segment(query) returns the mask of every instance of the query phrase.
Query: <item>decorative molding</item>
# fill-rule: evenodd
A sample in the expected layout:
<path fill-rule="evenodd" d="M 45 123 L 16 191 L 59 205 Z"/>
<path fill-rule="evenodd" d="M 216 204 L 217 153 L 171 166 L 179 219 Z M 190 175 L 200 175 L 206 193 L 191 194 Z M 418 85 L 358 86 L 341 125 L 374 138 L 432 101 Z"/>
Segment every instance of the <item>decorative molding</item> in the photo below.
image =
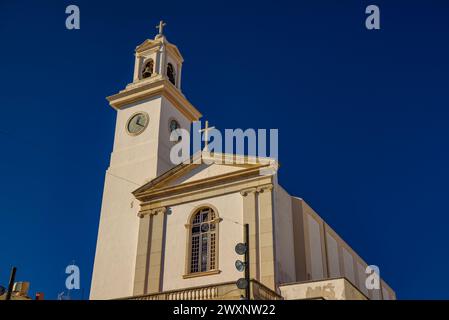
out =
<path fill-rule="evenodd" d="M 145 54 L 149 51 L 160 51 L 162 47 L 169 52 L 178 62 L 182 63 L 184 60 L 177 46 L 169 42 L 165 37 L 161 37 L 153 40 L 149 39 L 145 40 L 143 43 L 136 47 L 135 54 L 140 55 Z"/>
<path fill-rule="evenodd" d="M 263 186 L 257 187 L 257 191 L 258 193 L 262 193 L 266 191 L 271 191 L 273 188 L 273 184 L 268 184 Z"/>
<path fill-rule="evenodd" d="M 139 88 L 154 82 L 160 81 L 164 79 L 162 75 L 161 75 L 155 71 L 151 76 L 152 77 L 144 78 L 139 78 L 140 76 L 140 74 L 138 74 L 139 77 L 133 82 L 127 85 L 125 90 L 129 90 Z"/>
<path fill-rule="evenodd" d="M 183 279 L 186 279 L 191 278 L 204 276 L 215 275 L 221 273 L 221 271 L 217 269 L 216 270 L 212 270 L 203 272 L 199 272 L 191 273 L 183 275 Z"/>
<path fill-rule="evenodd" d="M 120 298 L 117 300 L 196 300 L 235 300 L 240 299 L 243 292 L 243 290 L 237 288 L 235 281 L 230 281 L 228 282 L 211 284 L 207 285 L 164 291 L 159 293 L 136 295 L 128 297 Z M 251 285 L 252 299 L 257 300 L 283 300 L 283 296 L 268 288 L 255 279 L 250 280 Z"/>
<path fill-rule="evenodd" d="M 262 193 L 265 191 L 271 191 L 273 188 L 273 184 L 266 184 L 268 185 L 263 185 L 261 186 L 244 189 L 240 191 L 240 194 L 244 197 L 248 196 L 249 194 L 256 193 Z"/>
<path fill-rule="evenodd" d="M 214 187 L 212 186 L 221 186 L 226 183 L 230 183 L 237 182 L 244 183 L 251 179 L 261 180 L 267 178 L 271 180 L 271 176 L 259 176 L 259 168 L 266 166 L 267 165 L 255 165 L 246 169 L 196 180 L 172 186 L 164 186 L 161 180 L 157 181 L 158 178 L 132 192 L 138 200 L 147 201 L 161 198 L 164 196 L 172 196 L 179 193 L 183 193 L 188 190 L 195 190 Z M 194 164 L 183 165 L 184 168 L 198 166 Z M 159 183 L 159 186 L 155 185 Z"/>
<path fill-rule="evenodd" d="M 260 176 L 260 170 L 264 168 L 269 168 L 275 160 L 268 158 L 242 156 L 233 154 L 224 154 L 214 153 L 213 157 L 203 152 L 196 152 L 187 159 L 166 172 L 133 191 L 132 193 L 139 199 L 149 193 L 151 194 L 157 191 L 169 188 L 173 189 L 176 186 L 167 186 L 167 183 L 183 175 L 202 164 L 206 164 L 210 160 L 212 164 L 227 165 L 243 168 L 236 172 L 221 174 L 211 177 L 215 180 L 226 177 L 241 176 L 245 175 L 250 171 L 254 172 L 257 177 L 262 178 L 267 176 Z M 206 178 L 183 184 L 177 186 L 183 188 L 190 185 L 195 185 L 203 181 L 210 181 L 210 178 Z M 226 163 L 226 159 L 232 159 L 230 163 Z M 173 193 L 172 189 L 169 193 Z M 264 185 L 263 183 L 258 185 Z"/>
<path fill-rule="evenodd" d="M 166 98 L 184 115 L 191 121 L 197 121 L 202 115 L 186 98 L 175 86 L 162 75 L 158 75 L 153 79 L 157 79 L 157 81 L 150 78 L 152 80 L 147 82 L 147 79 L 143 79 L 138 85 L 131 85 L 129 88 L 125 89 L 114 95 L 107 97 L 107 99 L 112 107 L 118 110 L 125 106 L 156 96 L 162 95 Z"/>
<path fill-rule="evenodd" d="M 136 52 L 135 55 L 137 58 L 146 57 L 149 55 L 156 53 L 159 51 L 159 47 L 155 47 L 144 51 Z"/>
<path fill-rule="evenodd" d="M 252 188 L 245 189 L 240 191 L 240 194 L 244 197 L 248 196 L 248 194 L 255 193 L 257 192 L 257 188 L 254 187 Z"/>
<path fill-rule="evenodd" d="M 226 182 L 212 186 L 207 186 L 207 185 L 193 189 L 189 188 L 176 192 L 174 190 L 169 193 L 167 192 L 156 197 L 156 195 L 151 198 L 138 198 L 141 202 L 140 207 L 141 205 L 142 210 L 147 210 L 162 206 L 171 206 L 189 202 L 201 200 L 233 193 L 239 193 L 244 185 L 248 186 L 251 184 L 255 186 L 265 184 L 272 181 L 271 176 L 265 177 L 257 176 L 246 180 L 226 183 Z"/>
<path fill-rule="evenodd" d="M 146 215 L 152 215 L 165 214 L 167 211 L 167 207 L 160 207 L 156 208 L 147 210 L 143 210 L 138 212 L 138 217 L 142 218 Z"/>

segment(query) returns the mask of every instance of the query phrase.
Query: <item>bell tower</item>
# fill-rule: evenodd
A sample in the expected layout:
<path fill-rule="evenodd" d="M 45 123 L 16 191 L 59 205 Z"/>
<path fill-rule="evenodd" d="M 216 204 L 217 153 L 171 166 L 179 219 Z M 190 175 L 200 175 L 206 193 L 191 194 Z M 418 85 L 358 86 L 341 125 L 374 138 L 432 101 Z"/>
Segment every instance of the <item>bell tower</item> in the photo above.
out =
<path fill-rule="evenodd" d="M 117 113 L 113 150 L 111 154 L 110 165 L 106 171 L 96 251 L 90 296 L 91 299 L 104 299 L 131 296 L 133 292 L 139 223 L 138 212 L 139 206 L 131 192 L 174 166 L 170 160 L 170 150 L 175 142 L 170 141 L 170 134 L 173 129 L 182 128 L 189 131 L 193 121 L 198 121 L 202 114 L 186 99 L 181 90 L 181 74 L 183 58 L 177 47 L 169 42 L 163 33 L 165 24 L 161 21 L 157 27 L 159 31 L 155 38 L 146 40 L 135 49 L 135 64 L 132 82 L 119 92 L 106 98 Z"/>
<path fill-rule="evenodd" d="M 154 80 L 165 78 L 179 90 L 181 90 L 181 72 L 183 59 L 179 51 L 176 46 L 168 42 L 163 32 L 163 29 L 166 24 L 162 20 L 157 27 L 159 31 L 154 40 L 147 40 L 136 48 L 135 63 L 133 82 L 129 87 L 133 87 L 133 84 L 139 84 L 143 80 Z"/>

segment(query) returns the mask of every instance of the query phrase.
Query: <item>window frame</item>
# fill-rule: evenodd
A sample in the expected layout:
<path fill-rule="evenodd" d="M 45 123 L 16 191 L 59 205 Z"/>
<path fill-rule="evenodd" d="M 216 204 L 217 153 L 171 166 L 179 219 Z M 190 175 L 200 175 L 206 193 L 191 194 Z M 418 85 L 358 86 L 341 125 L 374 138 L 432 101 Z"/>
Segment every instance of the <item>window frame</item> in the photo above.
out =
<path fill-rule="evenodd" d="M 220 273 L 219 266 L 219 225 L 222 219 L 219 217 L 218 210 L 213 206 L 209 204 L 203 204 L 194 208 L 189 216 L 188 222 L 185 226 L 187 230 L 186 252 L 186 256 L 185 273 L 183 279 L 188 278 L 211 275 Z M 214 222 L 216 227 L 214 234 L 216 238 L 215 241 L 215 253 L 214 257 L 215 261 L 215 268 L 210 269 L 210 264 L 212 256 L 208 256 L 208 261 L 207 263 L 209 267 L 207 271 L 200 271 L 192 272 L 191 268 L 192 256 L 192 249 L 193 237 L 192 228 L 194 225 L 193 221 L 198 213 L 202 210 L 206 208 L 214 212 L 215 216 L 213 220 L 208 221 L 208 223 Z M 207 234 L 212 235 L 211 231 Z M 210 238 L 209 240 L 209 249 L 210 247 Z"/>

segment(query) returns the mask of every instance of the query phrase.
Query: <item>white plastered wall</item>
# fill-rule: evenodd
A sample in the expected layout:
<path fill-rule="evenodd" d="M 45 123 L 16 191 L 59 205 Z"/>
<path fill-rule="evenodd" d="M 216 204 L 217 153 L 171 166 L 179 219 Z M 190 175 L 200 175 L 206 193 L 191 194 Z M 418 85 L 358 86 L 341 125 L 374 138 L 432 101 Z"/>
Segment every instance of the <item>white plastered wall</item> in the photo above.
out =
<path fill-rule="evenodd" d="M 190 121 L 175 108 L 165 97 L 157 96 L 156 97 L 130 105 L 117 111 L 117 117 L 113 152 L 111 156 L 110 166 L 106 173 L 102 205 L 90 297 L 92 299 L 105 299 L 123 297 L 132 295 L 134 278 L 139 220 L 137 216 L 140 204 L 134 198 L 132 191 L 174 166 L 169 159 L 169 150 L 171 146 L 169 139 L 169 120 L 173 118 L 179 122 L 182 128 L 190 130 Z M 140 135 L 134 136 L 128 134 L 126 128 L 129 118 L 136 112 L 146 112 L 149 116 L 149 122 L 147 128 Z"/>
<path fill-rule="evenodd" d="M 296 276 L 293 241 L 292 203 L 291 200 L 291 196 L 279 185 L 275 183 L 274 192 L 274 218 L 275 246 L 276 268 L 276 283 L 281 284 L 295 281 Z"/>
<path fill-rule="evenodd" d="M 146 101 L 117 111 L 117 117 L 114 144 L 109 168 L 106 173 L 95 259 L 90 296 L 91 299 L 105 299 L 132 295 L 139 220 L 137 216 L 139 206 L 131 192 L 147 181 L 156 176 L 157 160 L 157 153 L 152 150 L 157 150 L 161 97 L 150 99 Z M 137 136 L 130 136 L 126 130 L 127 121 L 135 112 L 145 112 L 149 114 L 149 124 L 145 131 Z"/>
<path fill-rule="evenodd" d="M 295 243 L 295 254 L 298 254 L 296 270 L 301 272 L 297 274 L 297 281 L 301 282 L 305 281 L 344 277 L 354 286 L 358 288 L 363 294 L 372 299 L 381 299 L 381 290 L 367 289 L 365 284 L 367 276 L 365 272 L 368 265 L 321 217 L 309 206 L 301 198 L 291 197 L 294 201 L 294 214 L 298 216 L 294 229 L 301 235 L 295 234 L 294 239 L 298 239 L 299 243 Z M 383 287 L 384 298 L 395 298 L 395 294 L 393 290 L 382 281 Z"/>
<path fill-rule="evenodd" d="M 234 250 L 235 246 L 238 242 L 243 241 L 243 198 L 239 192 L 177 205 L 170 207 L 170 214 L 167 215 L 165 248 L 163 272 L 163 291 L 213 284 L 230 281 L 235 281 L 242 276 L 242 273 L 237 271 L 234 264 L 237 259 L 243 258 L 237 255 Z M 189 230 L 185 226 L 189 221 L 190 216 L 194 209 L 204 205 L 210 205 L 216 208 L 219 216 L 223 220 L 219 223 L 218 250 L 218 268 L 221 272 L 217 274 L 184 279 L 183 276 L 187 273 L 186 265 L 189 252 L 187 243 Z"/>

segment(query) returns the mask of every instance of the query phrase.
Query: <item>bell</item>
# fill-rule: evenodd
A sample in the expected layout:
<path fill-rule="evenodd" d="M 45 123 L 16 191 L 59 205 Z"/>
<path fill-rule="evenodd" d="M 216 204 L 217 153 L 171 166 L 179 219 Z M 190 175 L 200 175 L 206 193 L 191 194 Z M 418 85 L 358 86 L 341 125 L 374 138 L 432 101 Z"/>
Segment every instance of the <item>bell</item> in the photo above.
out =
<path fill-rule="evenodd" d="M 150 68 L 148 67 L 147 66 L 142 74 L 143 78 L 146 78 L 151 77 L 152 73 Z"/>

